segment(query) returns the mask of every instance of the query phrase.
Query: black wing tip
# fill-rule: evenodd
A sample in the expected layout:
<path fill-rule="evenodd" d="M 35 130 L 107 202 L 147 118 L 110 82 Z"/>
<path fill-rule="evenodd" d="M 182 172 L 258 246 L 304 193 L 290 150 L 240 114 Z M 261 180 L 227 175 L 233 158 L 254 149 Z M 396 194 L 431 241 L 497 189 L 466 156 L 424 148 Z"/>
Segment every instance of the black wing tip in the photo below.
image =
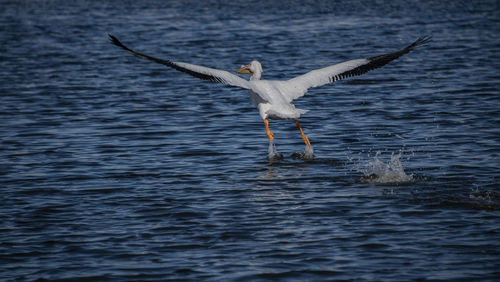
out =
<path fill-rule="evenodd" d="M 109 39 L 111 42 L 113 44 L 120 47 L 125 48 L 126 48 L 116 37 L 110 34 L 108 34 Z"/>
<path fill-rule="evenodd" d="M 407 47 L 407 49 L 412 49 L 418 46 L 422 46 L 422 45 L 426 44 L 431 41 L 432 37 L 433 36 L 423 36 L 421 37 L 420 37 L 414 42 Z"/>

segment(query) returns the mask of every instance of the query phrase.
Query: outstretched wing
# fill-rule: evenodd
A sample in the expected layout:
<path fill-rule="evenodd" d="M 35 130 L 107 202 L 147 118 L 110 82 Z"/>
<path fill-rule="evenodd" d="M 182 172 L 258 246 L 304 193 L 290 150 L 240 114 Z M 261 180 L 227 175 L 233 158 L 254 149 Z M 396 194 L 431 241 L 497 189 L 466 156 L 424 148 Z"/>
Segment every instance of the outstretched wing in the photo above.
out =
<path fill-rule="evenodd" d="M 173 62 L 169 60 L 160 59 L 156 58 L 143 54 L 137 52 L 127 47 L 120 42 L 117 38 L 112 35 L 109 35 L 109 39 L 113 44 L 122 48 L 132 54 L 140 58 L 155 62 L 173 68 L 177 70 L 191 75 L 197 78 L 214 82 L 222 83 L 227 85 L 232 86 L 248 89 L 250 88 L 248 81 L 243 79 L 236 75 L 230 73 L 226 71 L 205 67 L 197 65 L 180 62 Z"/>
<path fill-rule="evenodd" d="M 358 59 L 348 61 L 320 69 L 317 69 L 284 82 L 280 85 L 290 100 L 291 101 L 304 95 L 309 88 L 320 86 L 353 76 L 361 75 L 371 70 L 381 67 L 405 54 L 409 53 L 415 47 L 428 42 L 432 38 L 429 36 L 422 37 L 406 47 L 398 51 L 386 54 L 365 59 Z"/>

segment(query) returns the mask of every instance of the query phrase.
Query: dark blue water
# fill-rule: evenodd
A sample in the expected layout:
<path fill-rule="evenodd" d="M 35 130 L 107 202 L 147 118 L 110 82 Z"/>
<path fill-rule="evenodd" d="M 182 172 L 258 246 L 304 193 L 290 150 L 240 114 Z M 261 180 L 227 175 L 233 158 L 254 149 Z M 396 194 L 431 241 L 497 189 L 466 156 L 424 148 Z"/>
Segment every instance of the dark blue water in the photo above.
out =
<path fill-rule="evenodd" d="M 389 3 L 382 1 L 223 1 L 129 1 L 0 1 L 0 280 L 73 279 L 112 280 L 183 280 L 210 281 L 233 280 L 285 280 L 308 281 L 328 280 L 379 281 L 435 280 L 494 281 L 500 276 L 500 91 L 500 1 L 412 1 Z M 313 162 L 291 157 L 305 147 L 292 121 L 270 121 L 283 161 L 269 162 L 266 157 L 268 144 L 263 123 L 245 91 L 212 84 L 137 58 L 108 43 L 107 32 L 115 35 L 130 47 L 160 57 L 233 71 L 256 58 L 263 64 L 265 79 L 288 79 L 305 72 L 349 59 L 368 57 L 398 50 L 423 35 L 433 35 L 433 42 L 382 68 L 356 78 L 314 89 L 295 103 L 298 107 L 311 110 L 300 121 L 316 152 Z"/>

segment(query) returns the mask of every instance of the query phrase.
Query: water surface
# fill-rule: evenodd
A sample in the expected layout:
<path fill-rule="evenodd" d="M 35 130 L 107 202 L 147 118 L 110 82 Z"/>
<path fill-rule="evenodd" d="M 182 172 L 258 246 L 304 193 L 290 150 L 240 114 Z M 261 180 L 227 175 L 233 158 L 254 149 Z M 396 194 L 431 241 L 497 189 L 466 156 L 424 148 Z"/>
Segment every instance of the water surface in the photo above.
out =
<path fill-rule="evenodd" d="M 116 1 L 1 1 L 0 6 L 0 158 L 0 277 L 4 280 L 68 279 L 119 280 L 312 280 L 396 281 L 415 280 L 497 280 L 500 263 L 499 230 L 500 79 L 499 2 L 409 1 L 390 4 L 380 1 L 277 1 L 257 3 L 253 1 L 144 1 L 140 3 Z M 291 157 L 305 148 L 292 121 L 271 121 L 277 148 L 285 159 L 269 163 L 266 157 L 268 145 L 263 123 L 245 91 L 211 84 L 132 56 L 108 42 L 109 32 L 134 49 L 159 57 L 233 71 L 256 58 L 264 66 L 264 79 L 287 79 L 313 69 L 351 59 L 374 56 L 402 48 L 420 36 L 433 35 L 433 42 L 386 66 L 365 75 L 313 90 L 296 102 L 297 107 L 311 110 L 300 121 L 316 152 L 314 161 Z"/>

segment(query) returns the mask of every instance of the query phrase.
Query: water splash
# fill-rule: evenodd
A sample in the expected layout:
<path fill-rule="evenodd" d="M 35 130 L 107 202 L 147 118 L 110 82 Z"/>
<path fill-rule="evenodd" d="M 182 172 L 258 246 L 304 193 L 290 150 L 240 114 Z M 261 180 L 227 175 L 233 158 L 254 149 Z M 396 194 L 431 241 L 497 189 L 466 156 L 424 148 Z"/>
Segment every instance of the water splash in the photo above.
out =
<path fill-rule="evenodd" d="M 314 157 L 314 151 L 312 147 L 313 146 L 306 146 L 304 151 L 303 154 L 303 159 L 310 160 L 312 160 Z"/>
<path fill-rule="evenodd" d="M 500 210 L 500 192 L 495 191 L 481 190 L 477 187 L 473 192 L 468 195 L 470 201 L 469 205 L 477 209 Z"/>
<path fill-rule="evenodd" d="M 368 162 L 363 169 L 359 169 L 365 175 L 359 180 L 363 182 L 378 183 L 391 183 L 408 182 L 413 180 L 413 175 L 407 175 L 404 170 L 403 166 L 400 160 L 401 156 L 401 151 L 397 154 L 392 153 L 390 161 L 389 160 L 386 164 L 379 159 L 380 151 L 377 151 L 376 155 L 374 156 L 373 160 Z"/>
<path fill-rule="evenodd" d="M 283 155 L 278 152 L 274 143 L 275 142 L 271 142 L 269 143 L 268 152 L 268 160 L 271 161 L 279 160 L 283 159 Z"/>
<path fill-rule="evenodd" d="M 306 146 L 303 152 L 295 152 L 292 154 L 292 158 L 297 159 L 309 160 L 313 160 L 314 158 L 314 151 L 312 147 L 313 146 Z"/>

